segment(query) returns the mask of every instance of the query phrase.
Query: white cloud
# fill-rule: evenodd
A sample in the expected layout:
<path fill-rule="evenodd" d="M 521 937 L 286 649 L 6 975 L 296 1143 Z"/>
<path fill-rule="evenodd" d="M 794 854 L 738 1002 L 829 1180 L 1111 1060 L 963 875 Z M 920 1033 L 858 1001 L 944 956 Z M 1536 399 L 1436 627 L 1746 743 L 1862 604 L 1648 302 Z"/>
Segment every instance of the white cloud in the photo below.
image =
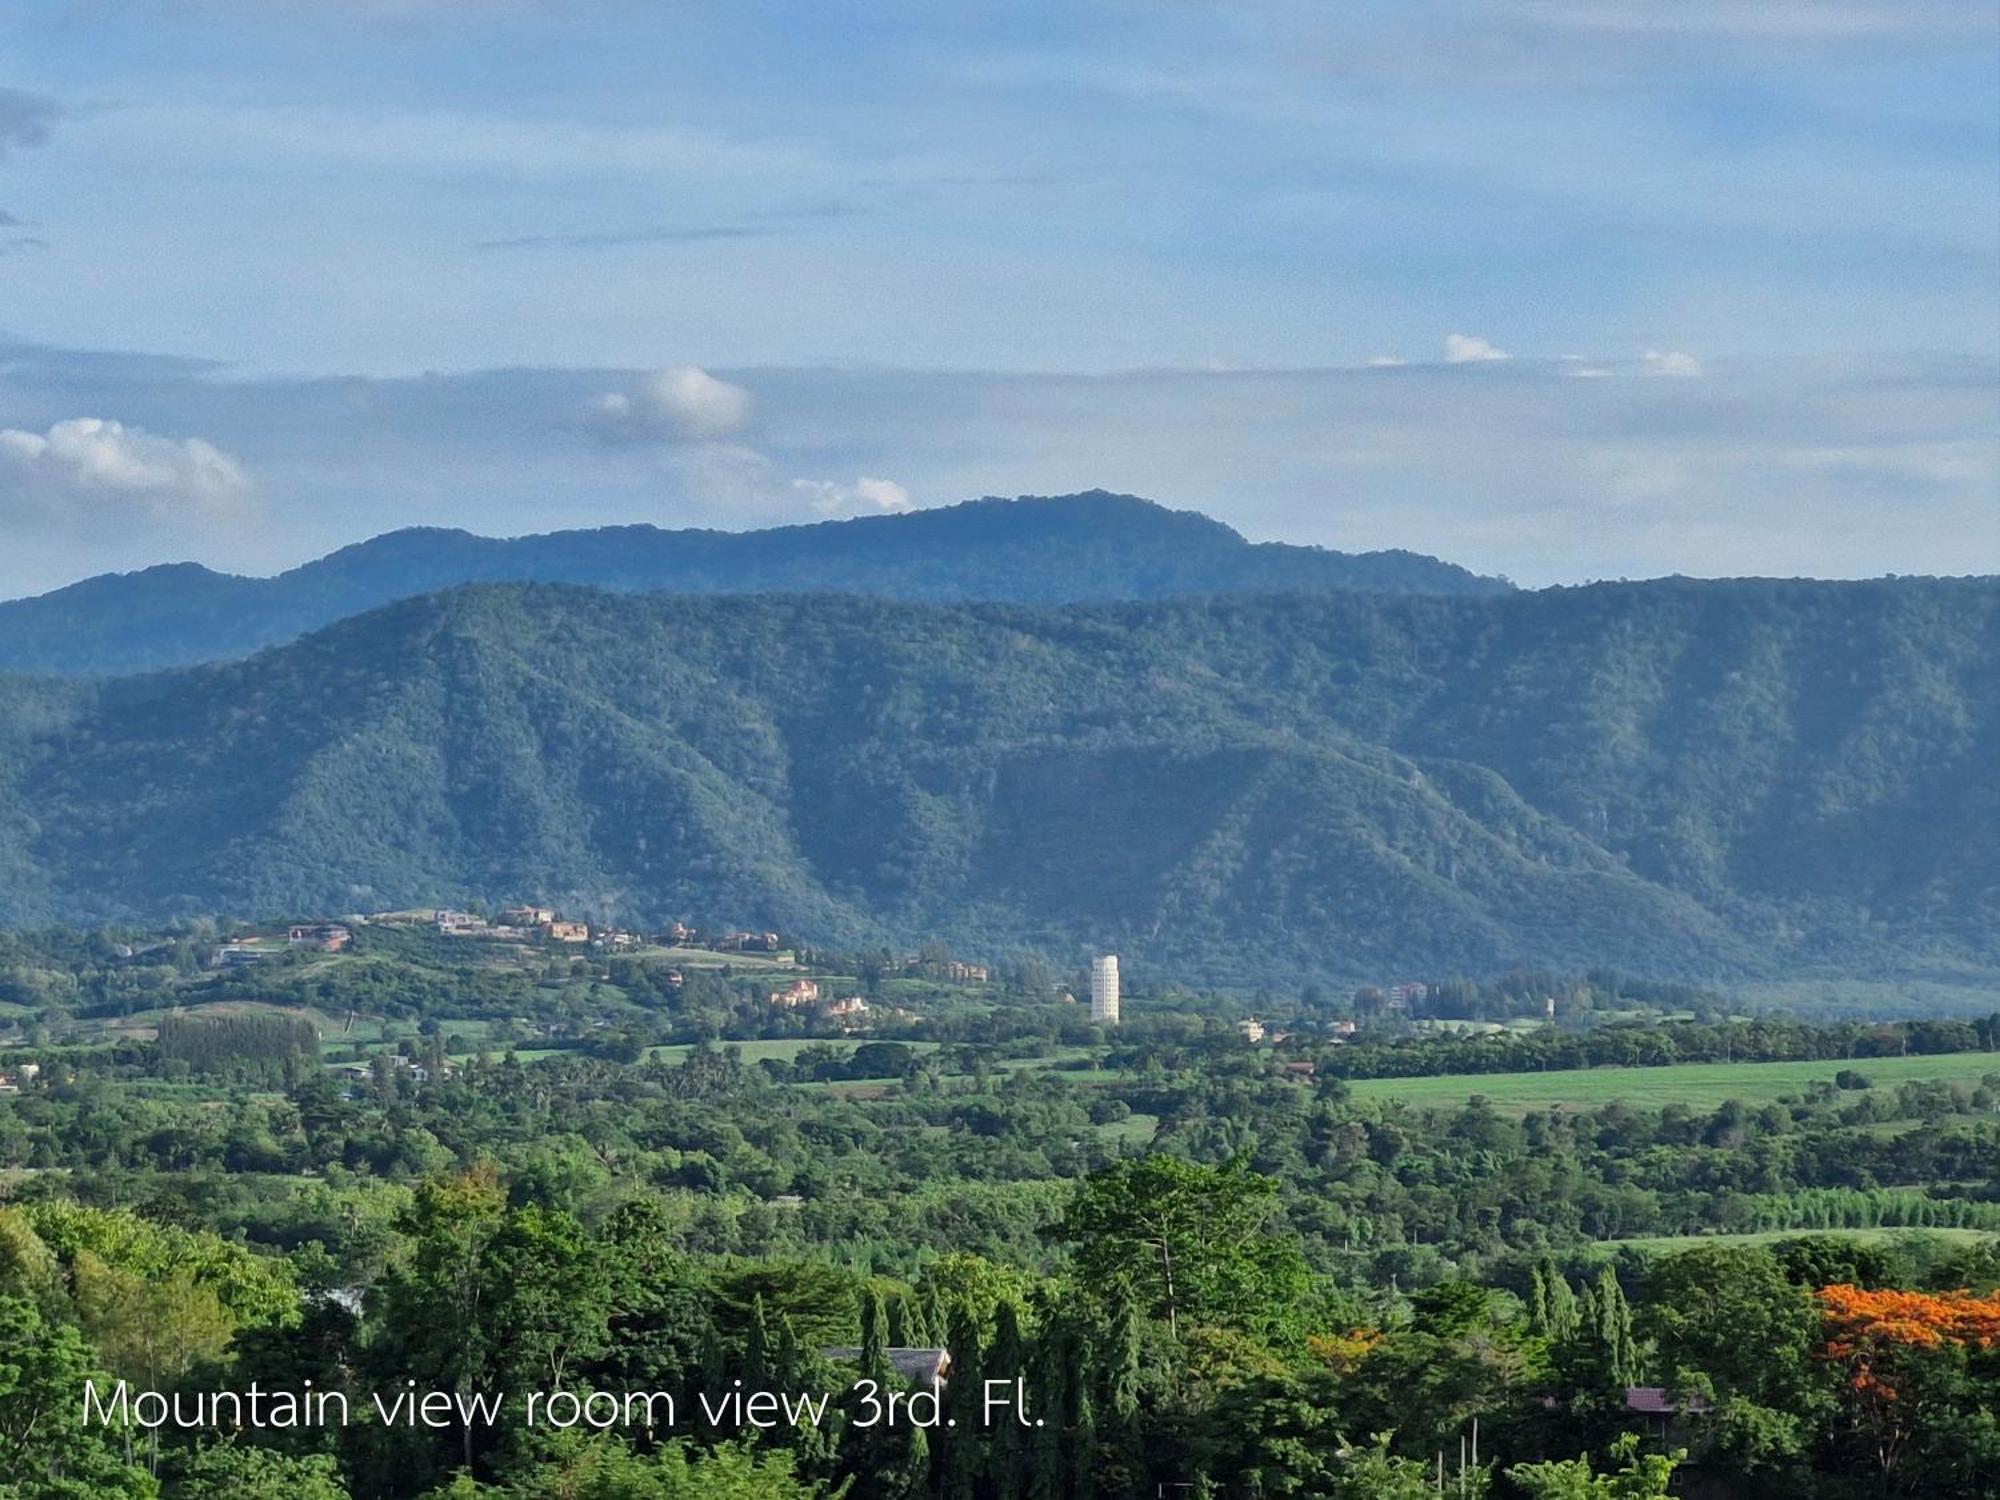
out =
<path fill-rule="evenodd" d="M 1379 355 L 1368 358 L 1365 363 L 1368 368 L 1386 368 L 1403 366 L 1406 362 L 1398 357 Z"/>
<path fill-rule="evenodd" d="M 598 443 L 556 440 L 549 414 L 581 411 L 602 392 L 639 399 L 644 378 L 629 371 L 520 371 L 338 382 L 241 377 L 151 356 L 83 355 L 0 342 L 0 424 L 44 433 L 63 414 L 127 412 L 161 433 L 218 435 L 256 479 L 250 518 L 192 531 L 125 523 L 141 507 L 99 498 L 83 522 L 60 528 L 25 510 L 20 492 L 55 493 L 52 459 L 0 456 L 0 595 L 48 588 L 86 574 L 187 556 L 240 571 L 273 571 L 374 533 L 418 523 L 500 534 L 637 521 L 737 529 L 816 518 L 815 500 L 858 515 L 878 512 L 855 478 L 892 476 L 918 507 L 989 494 L 1060 493 L 1100 486 L 1209 512 L 1251 536 L 1358 550 L 1404 546 L 1533 583 L 1680 572 L 1860 575 L 1989 570 L 2000 551 L 2000 452 L 1992 428 L 2000 364 L 1990 357 L 1864 354 L 1842 359 L 1718 357 L 1702 379 L 1645 378 L 1641 341 L 1624 350 L 1556 343 L 1557 358 L 1478 370 L 1415 362 L 1401 370 L 1140 371 L 1110 376 L 766 367 L 741 378 L 755 390 L 753 440 Z"/>
<path fill-rule="evenodd" d="M 1990 35 L 1991 10 L 1947 0 L 1587 0 L 1519 0 L 1509 8 L 1516 18 L 1551 30 L 1647 37 L 1726 40 L 1786 45 L 1824 43 L 1862 45 L 1901 42 L 1941 42 L 1977 39 Z"/>
<path fill-rule="evenodd" d="M 1695 356 L 1679 351 L 1664 351 L 1647 350 L 1642 357 L 1642 367 L 1646 374 L 1673 377 L 1697 377 L 1704 373 L 1703 365 Z"/>
<path fill-rule="evenodd" d="M 242 512 L 251 497 L 251 479 L 236 459 L 202 439 L 160 436 L 110 419 L 85 417 L 56 422 L 43 433 L 11 428 L 0 430 L 0 473 L 9 481 L 0 492 L 0 514 L 93 524 L 225 520 Z"/>
<path fill-rule="evenodd" d="M 889 514 L 905 512 L 912 508 L 912 494 L 902 485 L 889 479 L 861 476 L 851 485 L 825 480 L 793 480 L 793 489 L 811 497 L 812 509 L 824 515 Z"/>
<path fill-rule="evenodd" d="M 1445 339 L 1443 356 L 1446 363 L 1454 364 L 1502 361 L 1512 357 L 1508 352 L 1497 347 L 1485 338 L 1452 332 Z"/>
<path fill-rule="evenodd" d="M 604 393 L 593 400 L 590 411 L 592 425 L 609 438 L 632 440 L 669 436 L 694 441 L 709 441 L 737 432 L 749 422 L 753 401 L 746 388 L 718 378 L 696 365 L 680 365 L 663 369 L 645 378 L 634 391 Z"/>
<path fill-rule="evenodd" d="M 400 176 L 502 173 L 514 180 L 597 181 L 624 176 L 683 184 L 760 184 L 768 189 L 835 188 L 844 181 L 839 168 L 810 146 L 729 137 L 676 126 L 612 125 L 581 119 L 489 112 L 145 101 L 105 108 L 75 122 L 78 135 L 157 156 L 186 151 L 205 161 L 282 165 L 293 174 L 316 165 L 392 171 Z"/>

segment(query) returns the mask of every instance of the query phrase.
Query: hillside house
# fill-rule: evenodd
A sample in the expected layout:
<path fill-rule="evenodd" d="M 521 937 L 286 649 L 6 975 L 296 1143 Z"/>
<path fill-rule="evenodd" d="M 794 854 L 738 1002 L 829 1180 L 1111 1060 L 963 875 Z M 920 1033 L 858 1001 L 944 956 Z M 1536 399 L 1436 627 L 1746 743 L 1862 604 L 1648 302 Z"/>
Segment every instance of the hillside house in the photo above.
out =
<path fill-rule="evenodd" d="M 351 930 L 343 925 L 327 923 L 295 925 L 289 928 L 287 936 L 288 945 L 295 947 L 307 947 L 327 952 L 338 952 L 350 945 L 352 938 Z"/>
<path fill-rule="evenodd" d="M 468 912 L 452 909 L 438 909 L 433 922 L 440 933 L 455 935 L 468 935 L 482 930 L 486 925 L 482 919 Z"/>
<path fill-rule="evenodd" d="M 1255 1018 L 1249 1018 L 1236 1022 L 1236 1028 L 1245 1041 L 1253 1045 L 1262 1042 L 1266 1035 L 1266 1029 L 1262 1022 Z"/>
<path fill-rule="evenodd" d="M 948 1378 L 951 1362 L 949 1350 L 942 1348 L 888 1347 L 884 1352 L 890 1367 L 905 1380 L 920 1387 L 942 1384 Z M 861 1358 L 862 1349 L 852 1346 L 837 1346 L 822 1350 L 823 1357 L 837 1363 L 854 1363 Z"/>
<path fill-rule="evenodd" d="M 504 925 L 525 929 L 541 927 L 557 920 L 558 913 L 550 907 L 521 905 L 507 908 L 500 913 L 499 920 Z"/>
<path fill-rule="evenodd" d="M 808 978 L 800 978 L 781 988 L 769 993 L 769 1004 L 788 1008 L 817 1003 L 821 997 L 821 988 L 817 982 Z"/>
<path fill-rule="evenodd" d="M 1634 1386 L 1625 1389 L 1625 1405 L 1628 1412 L 1648 1418 L 1648 1424 L 1662 1442 L 1685 1440 L 1689 1430 L 1688 1418 L 1707 1416 L 1713 1408 L 1707 1398 L 1698 1392 L 1688 1393 L 1684 1400 L 1676 1402 L 1668 1387 Z"/>
<path fill-rule="evenodd" d="M 588 944 L 590 937 L 588 923 L 575 921 L 551 920 L 542 926 L 544 933 L 551 942 L 570 944 Z"/>

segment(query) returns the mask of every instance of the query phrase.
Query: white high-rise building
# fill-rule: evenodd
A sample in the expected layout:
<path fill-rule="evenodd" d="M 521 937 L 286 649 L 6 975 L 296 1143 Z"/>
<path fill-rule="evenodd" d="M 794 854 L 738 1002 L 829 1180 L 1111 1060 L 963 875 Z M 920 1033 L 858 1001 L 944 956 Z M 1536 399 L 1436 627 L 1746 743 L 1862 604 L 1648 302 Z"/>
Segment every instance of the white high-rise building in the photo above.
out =
<path fill-rule="evenodd" d="M 1090 1013 L 1092 1022 L 1107 1025 L 1117 1025 L 1120 1019 L 1120 997 L 1118 959 L 1116 955 L 1103 955 L 1094 958 L 1092 964 L 1090 994 Z"/>

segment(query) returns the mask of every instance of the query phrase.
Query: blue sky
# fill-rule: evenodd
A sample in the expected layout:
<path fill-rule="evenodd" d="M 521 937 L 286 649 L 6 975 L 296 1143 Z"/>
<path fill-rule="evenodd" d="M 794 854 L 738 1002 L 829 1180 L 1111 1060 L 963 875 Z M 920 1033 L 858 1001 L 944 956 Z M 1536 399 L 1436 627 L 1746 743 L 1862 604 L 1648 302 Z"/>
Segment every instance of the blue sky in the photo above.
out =
<path fill-rule="evenodd" d="M 2000 566 L 2000 19 L 1992 5 L 1913 0 L 1489 0 L 1477 5 L 1175 0 L 1052 4 L 624 4 L 579 0 L 13 0 L 0 27 L 0 522 L 10 539 L 0 593 L 174 556 L 260 571 L 401 523 L 512 531 L 612 520 L 735 526 L 1100 484 L 1206 510 L 1252 534 L 1347 547 L 1407 545 L 1534 582 L 1646 573 L 1959 571 Z"/>

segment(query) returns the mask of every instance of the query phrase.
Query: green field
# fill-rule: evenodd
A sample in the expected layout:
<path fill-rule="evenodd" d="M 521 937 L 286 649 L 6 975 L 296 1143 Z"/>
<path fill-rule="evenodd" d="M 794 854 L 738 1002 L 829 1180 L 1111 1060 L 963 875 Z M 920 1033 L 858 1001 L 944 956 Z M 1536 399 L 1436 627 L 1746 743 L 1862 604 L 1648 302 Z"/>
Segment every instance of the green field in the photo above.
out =
<path fill-rule="evenodd" d="M 807 1048 L 827 1047 L 843 1054 L 851 1053 L 861 1042 L 872 1038 L 833 1040 L 822 1038 L 785 1038 L 736 1041 L 719 1041 L 713 1044 L 718 1050 L 734 1048 L 739 1050 L 743 1061 L 747 1064 L 773 1059 L 790 1062 Z M 693 1048 L 692 1044 L 659 1045 L 649 1049 L 648 1056 L 653 1059 L 679 1063 Z M 934 1042 L 916 1041 L 902 1043 L 917 1052 L 933 1050 L 940 1044 Z"/>
<path fill-rule="evenodd" d="M 1629 1249 L 1642 1254 L 1662 1254 L 1704 1246 L 1746 1247 L 1763 1246 L 1804 1237 L 1844 1238 L 1872 1245 L 1914 1237 L 1946 1241 L 1957 1246 L 2000 1240 L 1992 1233 L 1970 1229 L 1948 1228 L 1833 1228 L 1829 1229 L 1792 1229 L 1733 1234 L 1646 1237 L 1600 1242 L 1598 1249 L 1606 1251 Z"/>
<path fill-rule="evenodd" d="M 1485 1095 L 1498 1109 L 1521 1114 L 1557 1104 L 1581 1108 L 1623 1101 L 1637 1108 L 1656 1109 L 1672 1103 L 1710 1110 L 1731 1099 L 1755 1105 L 1802 1093 L 1815 1081 L 1831 1081 L 1837 1072 L 1850 1068 L 1867 1076 L 1877 1088 L 1890 1088 L 1909 1080 L 1934 1080 L 1975 1086 L 1987 1075 L 2000 1076 L 2000 1054 L 1978 1052 L 1939 1056 L 1901 1057 L 1859 1060 L 1725 1064 L 1701 1063 L 1652 1068 L 1600 1068 L 1566 1071 L 1444 1075 L 1405 1079 L 1354 1080 L 1351 1086 L 1357 1100 L 1402 1100 L 1421 1107 L 1457 1107 L 1473 1094 Z"/>
<path fill-rule="evenodd" d="M 1149 1113 L 1135 1112 L 1120 1120 L 1097 1126 L 1098 1134 L 1105 1139 L 1136 1147 L 1144 1147 L 1151 1143 L 1157 1131 L 1159 1116 Z"/>

